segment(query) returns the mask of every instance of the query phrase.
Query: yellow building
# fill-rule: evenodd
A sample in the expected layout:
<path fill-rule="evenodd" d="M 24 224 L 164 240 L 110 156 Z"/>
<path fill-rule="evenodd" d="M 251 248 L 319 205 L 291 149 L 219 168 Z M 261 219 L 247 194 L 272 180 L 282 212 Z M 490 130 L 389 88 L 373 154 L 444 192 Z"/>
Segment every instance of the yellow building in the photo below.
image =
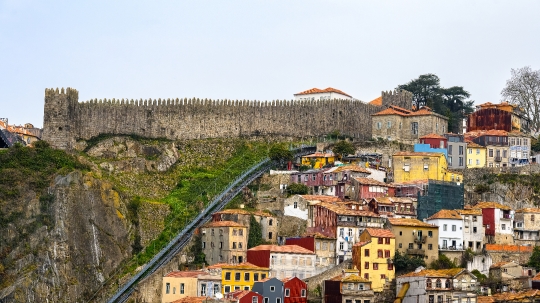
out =
<path fill-rule="evenodd" d="M 166 303 L 173 302 L 182 298 L 190 296 L 197 296 L 197 286 L 198 276 L 203 273 L 200 271 L 173 271 L 164 276 L 163 279 L 162 301 L 160 302 Z"/>
<path fill-rule="evenodd" d="M 247 263 L 243 263 L 235 265 L 227 265 L 221 266 L 222 272 L 222 293 L 226 293 L 233 292 L 237 290 L 251 290 L 255 282 L 265 279 L 269 276 L 269 268 L 261 267 L 245 262 Z"/>
<path fill-rule="evenodd" d="M 222 262 L 229 263 L 243 263 L 246 259 L 248 233 L 247 227 L 239 223 L 231 221 L 214 221 L 205 224 L 201 228 L 201 237 L 203 252 L 206 258 L 206 262 L 210 265 Z"/>
<path fill-rule="evenodd" d="M 438 246 L 439 236 L 439 227 L 416 219 L 400 218 L 388 218 L 388 223 L 390 229 L 396 237 L 396 249 L 402 254 L 406 254 L 410 256 L 419 257 L 425 259 L 426 265 L 437 259 L 439 254 Z"/>
<path fill-rule="evenodd" d="M 485 167 L 486 165 L 486 147 L 480 145 L 473 142 L 467 142 L 467 168 L 474 168 Z"/>
<path fill-rule="evenodd" d="M 301 163 L 302 165 L 311 167 L 315 169 L 318 169 L 323 167 L 327 165 L 333 165 L 335 161 L 335 156 L 332 152 L 328 153 L 317 152 L 315 153 L 310 155 L 304 156 L 301 158 Z"/>
<path fill-rule="evenodd" d="M 442 153 L 430 152 L 399 152 L 393 155 L 393 164 L 394 182 L 397 183 L 412 181 L 429 179 L 434 180 L 443 181 L 462 182 L 464 176 L 460 173 L 448 170 L 448 164 L 445 155 Z"/>
<path fill-rule="evenodd" d="M 395 276 L 395 270 L 392 261 L 396 250 L 395 241 L 395 237 L 392 231 L 386 229 L 366 228 L 360 236 L 360 242 L 354 245 L 352 255 L 353 259 L 353 263 L 360 272 L 361 277 L 372 282 L 372 287 L 373 291 L 378 292 L 382 291 L 386 282 L 393 280 Z"/>

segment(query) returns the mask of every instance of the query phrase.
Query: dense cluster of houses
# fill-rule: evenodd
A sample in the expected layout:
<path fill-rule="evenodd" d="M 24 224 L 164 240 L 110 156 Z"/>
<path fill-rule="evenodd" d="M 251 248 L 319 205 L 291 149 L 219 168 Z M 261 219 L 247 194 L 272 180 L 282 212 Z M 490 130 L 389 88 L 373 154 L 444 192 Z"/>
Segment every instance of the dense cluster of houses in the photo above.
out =
<path fill-rule="evenodd" d="M 36 128 L 31 124 L 27 123 L 23 126 L 10 125 L 7 118 L 0 118 L 0 148 L 7 148 L 12 146 L 17 143 L 24 145 L 29 145 L 36 141 L 40 140 L 42 133 L 42 129 Z"/>
<path fill-rule="evenodd" d="M 258 205 L 259 210 L 229 209 L 214 213 L 211 220 L 199 230 L 207 265 L 203 270 L 171 272 L 163 278 L 163 302 L 184 302 L 185 298 L 205 297 L 228 302 L 306 302 L 310 293 L 315 291 L 326 303 L 370 303 L 381 300 L 380 294 L 393 288 L 396 302 L 407 303 L 425 302 L 429 303 L 458 302 L 463 303 L 515 301 L 540 297 L 532 288 L 540 288 L 540 275 L 526 264 L 534 246 L 540 241 L 540 208 L 513 209 L 500 203 L 484 201 L 468 207 L 463 205 L 463 169 L 481 167 L 506 167 L 527 165 L 533 162 L 528 122 L 520 109 L 507 103 L 496 104 L 486 103 L 479 106 L 469 117 L 463 134 L 448 133 L 448 119 L 425 106 L 414 111 L 390 105 L 373 115 L 373 137 L 414 144 L 414 151 L 397 152 L 389 158 L 388 165 L 362 157 L 339 158 L 330 151 L 322 149 L 313 154 L 302 157 L 298 163 L 299 170 L 278 172 L 288 180 L 279 185 L 282 193 L 292 182 L 305 185 L 310 193 L 265 201 Z M 424 260 L 427 266 L 396 276 L 395 254 Z M 279 234 L 283 218 L 305 223 L 306 231 L 302 236 L 289 237 Z M 264 244 L 253 247 L 247 247 L 252 220 L 259 224 Z M 440 259 L 442 254 L 458 268 L 433 269 L 429 265 Z M 334 94 L 343 92 L 328 89 L 320 92 L 313 91 L 308 94 Z M 320 281 L 320 288 L 316 290 L 308 284 L 315 280 Z M 500 292 L 491 296 L 491 289 Z"/>

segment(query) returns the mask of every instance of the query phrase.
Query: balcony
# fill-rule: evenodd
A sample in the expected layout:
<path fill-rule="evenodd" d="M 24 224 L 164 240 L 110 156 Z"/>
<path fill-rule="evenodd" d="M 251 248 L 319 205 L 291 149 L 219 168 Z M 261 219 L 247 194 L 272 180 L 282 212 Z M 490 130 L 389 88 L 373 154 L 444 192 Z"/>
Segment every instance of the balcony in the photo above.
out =
<path fill-rule="evenodd" d="M 441 250 L 463 250 L 463 247 L 461 243 L 459 246 L 444 246 L 438 248 Z"/>
<path fill-rule="evenodd" d="M 427 239 L 427 236 L 420 236 L 422 237 L 417 237 L 414 239 L 414 243 L 419 244 L 425 244 Z"/>
<path fill-rule="evenodd" d="M 407 254 L 412 255 L 425 255 L 425 250 L 423 249 L 407 249 Z"/>
<path fill-rule="evenodd" d="M 502 161 L 502 157 L 500 156 L 495 156 L 494 159 L 495 162 L 501 162 Z"/>
<path fill-rule="evenodd" d="M 362 227 L 366 227 L 367 226 L 367 222 L 357 222 L 357 226 Z"/>
<path fill-rule="evenodd" d="M 511 218 L 510 214 L 502 214 L 501 219 L 507 219 L 507 220 L 511 219 Z"/>

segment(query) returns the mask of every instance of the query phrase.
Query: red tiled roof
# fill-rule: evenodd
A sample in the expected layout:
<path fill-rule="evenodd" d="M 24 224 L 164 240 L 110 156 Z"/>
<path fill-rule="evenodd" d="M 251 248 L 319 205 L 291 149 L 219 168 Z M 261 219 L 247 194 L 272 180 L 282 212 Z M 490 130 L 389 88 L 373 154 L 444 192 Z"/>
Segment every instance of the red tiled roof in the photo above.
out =
<path fill-rule="evenodd" d="M 398 152 L 393 155 L 394 156 L 414 156 L 433 157 L 439 157 L 445 154 L 441 153 L 435 152 L 415 152 L 401 151 L 403 152 Z"/>
<path fill-rule="evenodd" d="M 455 219 L 462 220 L 462 218 L 460 214 L 455 210 L 452 210 L 442 209 L 436 213 L 428 218 L 428 220 L 435 219 Z"/>
<path fill-rule="evenodd" d="M 437 226 L 427 223 L 421 221 L 417 219 L 409 218 L 388 218 L 388 222 L 392 225 L 399 226 L 404 226 L 423 227 L 427 227 L 438 228 Z"/>
<path fill-rule="evenodd" d="M 357 165 L 343 165 L 345 166 L 340 166 L 338 167 L 334 170 L 331 172 L 341 172 L 345 171 L 358 172 L 367 174 L 371 174 L 371 172 L 365 168 Z"/>
<path fill-rule="evenodd" d="M 202 303 L 208 301 L 209 298 L 205 297 L 192 297 L 188 296 L 172 302 L 170 303 Z"/>
<path fill-rule="evenodd" d="M 298 95 L 317 94 L 318 93 L 328 93 L 332 92 L 341 94 L 352 98 L 353 97 L 340 90 L 330 87 L 327 88 L 322 90 L 317 88 L 308 89 L 308 90 L 300 92 L 301 93 L 294 94 L 295 96 Z"/>
<path fill-rule="evenodd" d="M 262 211 L 258 210 L 250 211 L 243 209 L 226 209 L 213 213 L 216 214 L 236 214 L 251 215 L 267 217 L 273 217 L 273 215 L 269 213 Z"/>
<path fill-rule="evenodd" d="M 540 281 L 540 273 L 539 273 L 533 277 L 532 280 L 535 281 Z"/>
<path fill-rule="evenodd" d="M 196 277 L 204 272 L 198 271 L 173 271 L 164 276 L 167 277 L 178 277 L 176 278 L 185 277 Z"/>
<path fill-rule="evenodd" d="M 485 250 L 488 251 L 498 251 L 510 253 L 515 252 L 513 253 L 530 252 L 534 251 L 532 246 L 516 245 L 496 244 L 485 244 Z"/>
<path fill-rule="evenodd" d="M 374 114 L 371 115 L 373 116 L 390 115 L 394 115 L 407 116 L 409 115 L 413 112 L 406 109 L 396 106 L 389 106 L 389 107 L 381 111 Z"/>
<path fill-rule="evenodd" d="M 437 270 L 425 269 L 418 272 L 412 272 L 405 274 L 399 277 L 448 277 L 448 278 L 456 276 L 464 270 L 466 269 L 462 268 L 453 268 L 451 269 L 445 269 Z"/>
<path fill-rule="evenodd" d="M 286 253 L 305 254 L 314 254 L 314 252 L 310 250 L 304 248 L 297 245 L 284 245 L 280 246 L 276 245 L 260 245 L 247 250 L 250 251 L 265 251 L 267 250 L 272 252 L 281 253 Z"/>
<path fill-rule="evenodd" d="M 233 221 L 212 221 L 214 222 L 209 222 L 203 225 L 203 227 L 247 227 L 241 224 Z"/>
<path fill-rule="evenodd" d="M 510 210 L 512 209 L 508 206 L 505 206 L 499 203 L 495 202 L 478 202 L 477 204 L 473 206 L 473 208 L 480 209 L 489 208 L 493 208 L 505 210 Z"/>
<path fill-rule="evenodd" d="M 337 203 L 330 203 L 322 202 L 318 204 L 318 206 L 323 207 L 339 215 L 359 216 L 374 217 L 380 217 L 379 215 L 375 213 L 370 211 L 360 210 L 354 210 L 350 208 L 345 205 Z"/>
<path fill-rule="evenodd" d="M 493 263 L 490 267 L 490 269 L 493 268 L 493 269 L 497 268 L 501 268 L 501 267 L 506 265 L 508 264 L 519 265 L 513 262 L 501 261 L 503 262 L 498 262 L 494 264 Z"/>
<path fill-rule="evenodd" d="M 433 133 L 425 135 L 421 137 L 419 138 L 421 139 L 442 139 L 447 140 L 447 138 L 443 136 Z"/>
<path fill-rule="evenodd" d="M 251 263 L 247 262 L 243 262 L 245 263 L 235 264 L 229 264 L 221 266 L 221 268 L 234 269 L 251 269 L 264 270 L 268 270 L 268 268 L 264 267 L 260 267 Z"/>
<path fill-rule="evenodd" d="M 518 213 L 540 213 L 540 208 L 522 208 L 524 209 L 519 209 L 514 212 Z"/>
<path fill-rule="evenodd" d="M 396 238 L 395 237 L 391 230 L 387 229 L 375 228 L 366 228 L 365 231 L 366 231 L 373 237 Z"/>
<path fill-rule="evenodd" d="M 392 187 L 391 185 L 371 178 L 358 177 L 354 179 L 361 184 L 367 185 L 371 185 L 387 187 Z"/>
<path fill-rule="evenodd" d="M 368 103 L 369 104 L 377 106 L 382 106 L 382 96 L 380 96 L 376 98 Z"/>
<path fill-rule="evenodd" d="M 342 199 L 336 196 L 315 195 L 314 195 L 299 195 L 306 200 L 311 201 L 331 202 L 343 201 L 342 200 Z"/>

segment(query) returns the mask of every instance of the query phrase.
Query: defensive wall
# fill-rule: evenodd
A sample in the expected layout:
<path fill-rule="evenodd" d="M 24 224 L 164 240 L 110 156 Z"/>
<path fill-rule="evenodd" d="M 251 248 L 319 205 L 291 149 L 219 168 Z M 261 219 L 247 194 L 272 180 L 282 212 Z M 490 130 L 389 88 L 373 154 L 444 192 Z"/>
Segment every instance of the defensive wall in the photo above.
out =
<path fill-rule="evenodd" d="M 43 138 L 56 148 L 71 149 L 77 139 L 87 140 L 101 134 L 128 135 L 136 135 L 149 138 L 190 139 L 271 135 L 301 138 L 322 136 L 336 130 L 343 134 L 359 140 L 371 139 L 371 114 L 378 112 L 388 105 L 395 104 L 409 108 L 412 103 L 412 95 L 407 91 L 383 92 L 383 107 L 372 105 L 356 100 L 293 101 L 289 100 L 277 100 L 267 102 L 239 100 L 177 99 L 132 100 L 122 99 L 94 99 L 79 103 L 77 90 L 71 88 L 63 89 L 45 89 L 44 122 Z"/>

